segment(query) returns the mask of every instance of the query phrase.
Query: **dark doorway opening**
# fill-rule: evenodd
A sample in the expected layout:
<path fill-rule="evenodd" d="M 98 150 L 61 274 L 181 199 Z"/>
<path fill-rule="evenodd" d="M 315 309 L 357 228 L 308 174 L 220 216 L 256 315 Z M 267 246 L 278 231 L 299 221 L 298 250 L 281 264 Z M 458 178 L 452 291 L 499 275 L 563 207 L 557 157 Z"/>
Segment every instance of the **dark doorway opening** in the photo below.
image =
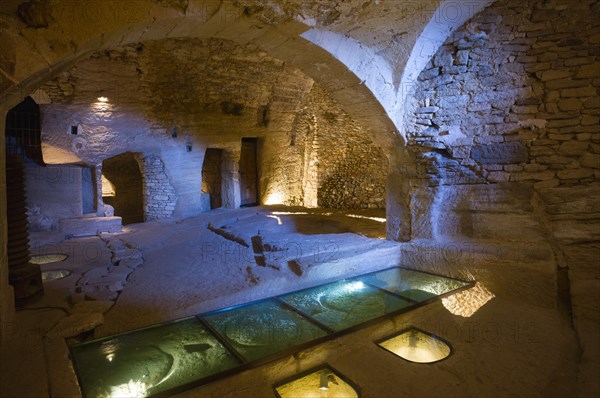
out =
<path fill-rule="evenodd" d="M 102 161 L 103 187 L 103 202 L 110 205 L 114 208 L 114 215 L 122 217 L 122 224 L 140 223 L 144 221 L 143 186 L 143 178 L 135 154 L 127 152 Z M 110 184 L 107 188 L 106 184 Z"/>
<path fill-rule="evenodd" d="M 5 135 L 6 143 L 6 152 L 7 156 L 18 156 L 24 159 L 29 159 L 40 165 L 45 165 L 42 158 L 41 143 L 41 115 L 39 105 L 30 97 L 26 97 L 23 101 L 10 110 L 7 114 Z"/>
<path fill-rule="evenodd" d="M 206 150 L 202 170 L 202 193 L 208 193 L 210 198 L 210 208 L 214 209 L 222 207 L 222 171 L 223 149 L 209 148 Z"/>
<path fill-rule="evenodd" d="M 257 157 L 257 138 L 242 138 L 242 143 L 240 161 L 240 179 L 241 201 L 241 206 L 254 206 L 258 204 L 258 180 Z"/>

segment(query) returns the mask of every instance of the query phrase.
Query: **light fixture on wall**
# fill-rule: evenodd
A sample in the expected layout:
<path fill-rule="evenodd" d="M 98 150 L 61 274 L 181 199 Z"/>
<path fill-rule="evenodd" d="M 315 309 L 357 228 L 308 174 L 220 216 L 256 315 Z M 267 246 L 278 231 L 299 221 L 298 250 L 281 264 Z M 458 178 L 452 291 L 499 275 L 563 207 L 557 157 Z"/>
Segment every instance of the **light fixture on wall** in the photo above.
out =
<path fill-rule="evenodd" d="M 308 370 L 273 385 L 275 395 L 279 398 L 314 397 L 319 397 L 323 396 L 332 397 L 353 397 L 357 398 L 360 397 L 360 389 L 352 382 L 330 366 L 326 364 Z"/>
<path fill-rule="evenodd" d="M 101 95 L 97 97 L 98 102 L 104 103 L 108 102 L 108 98 L 104 96 Z"/>

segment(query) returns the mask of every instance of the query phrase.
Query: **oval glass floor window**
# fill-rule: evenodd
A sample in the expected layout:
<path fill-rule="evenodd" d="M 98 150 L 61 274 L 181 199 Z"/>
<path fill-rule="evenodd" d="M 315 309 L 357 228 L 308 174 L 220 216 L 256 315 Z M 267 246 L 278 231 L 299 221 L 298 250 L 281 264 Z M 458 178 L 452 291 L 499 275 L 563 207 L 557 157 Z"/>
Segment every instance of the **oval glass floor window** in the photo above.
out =
<path fill-rule="evenodd" d="M 377 342 L 379 346 L 408 361 L 418 363 L 432 363 L 440 361 L 450 356 L 452 352 L 450 344 L 442 338 L 421 330 L 414 327 L 410 327 L 390 337 L 387 337 Z"/>
<path fill-rule="evenodd" d="M 47 282 L 64 278 L 70 275 L 72 271 L 64 269 L 59 269 L 57 270 L 52 270 L 42 271 L 42 280 L 43 282 Z"/>
<path fill-rule="evenodd" d="M 59 262 L 64 260 L 69 256 L 62 254 L 48 254 L 44 255 L 40 255 L 32 256 L 30 260 L 31 263 L 41 265 L 41 264 L 45 264 Z"/>
<path fill-rule="evenodd" d="M 352 382 L 333 368 L 328 365 L 324 365 L 299 374 L 273 385 L 275 392 L 276 398 L 317 398 L 321 397 L 336 398 L 360 398 L 360 389 Z"/>

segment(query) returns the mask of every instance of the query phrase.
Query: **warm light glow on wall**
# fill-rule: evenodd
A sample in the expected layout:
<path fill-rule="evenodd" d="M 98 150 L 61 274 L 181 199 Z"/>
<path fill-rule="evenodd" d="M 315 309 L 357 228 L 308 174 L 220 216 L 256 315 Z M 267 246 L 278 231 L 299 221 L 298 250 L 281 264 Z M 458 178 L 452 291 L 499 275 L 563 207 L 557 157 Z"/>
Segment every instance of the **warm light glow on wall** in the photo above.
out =
<path fill-rule="evenodd" d="M 328 366 L 323 367 L 307 371 L 293 378 L 286 382 L 279 383 L 274 386 L 277 398 L 316 398 L 325 397 L 332 398 L 336 397 L 343 398 L 359 398 L 358 388 L 353 386 L 350 381 L 344 378 L 336 371 Z"/>
<path fill-rule="evenodd" d="M 477 282 L 473 288 L 460 292 L 446 298 L 442 298 L 442 302 L 445 308 L 454 315 L 458 315 L 464 317 L 470 317 L 495 296 L 495 295 L 488 290 L 485 286 L 478 282 Z"/>
<path fill-rule="evenodd" d="M 108 98 L 100 95 L 97 99 L 97 102 L 92 103 L 90 106 L 92 112 L 99 114 L 105 114 L 104 117 L 107 117 L 111 115 L 115 108 L 115 105 L 110 102 Z"/>
<path fill-rule="evenodd" d="M 379 222 L 382 223 L 386 222 L 386 218 L 378 217 L 372 217 L 359 215 L 351 214 L 347 214 L 348 217 L 363 219 L 366 219 Z"/>
<path fill-rule="evenodd" d="M 436 336 L 427 333 L 412 327 L 397 335 L 379 342 L 378 345 L 396 355 L 410 362 L 423 363 L 433 363 L 445 359 L 450 355 L 452 351 L 448 343 Z"/>
<path fill-rule="evenodd" d="M 115 187 L 113 183 L 109 180 L 106 178 L 104 174 L 103 173 L 101 177 L 102 187 L 102 196 L 105 197 L 114 197 L 116 194 Z"/>
<path fill-rule="evenodd" d="M 276 212 L 271 212 L 271 214 L 276 215 L 307 215 L 311 213 L 306 212 L 290 212 L 278 211 L 274 211 Z"/>
<path fill-rule="evenodd" d="M 265 204 L 268 205 L 283 204 L 283 194 L 279 192 L 273 192 L 268 195 L 265 201 Z"/>

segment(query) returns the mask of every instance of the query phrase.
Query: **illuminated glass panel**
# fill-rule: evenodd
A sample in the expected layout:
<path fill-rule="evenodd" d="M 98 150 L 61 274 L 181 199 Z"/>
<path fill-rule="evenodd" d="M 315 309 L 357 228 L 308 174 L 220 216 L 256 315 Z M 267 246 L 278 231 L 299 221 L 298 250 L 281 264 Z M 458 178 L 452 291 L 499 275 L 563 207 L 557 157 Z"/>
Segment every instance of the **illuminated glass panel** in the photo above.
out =
<path fill-rule="evenodd" d="M 376 286 L 416 302 L 422 302 L 430 299 L 470 285 L 470 283 L 437 275 L 399 268 L 392 268 L 357 278 L 365 283 Z"/>
<path fill-rule="evenodd" d="M 379 346 L 404 359 L 411 362 L 422 363 L 431 363 L 440 361 L 446 358 L 451 354 L 452 350 L 449 344 L 441 338 L 413 327 L 411 327 L 391 337 L 378 342 Z"/>
<path fill-rule="evenodd" d="M 345 329 L 410 306 L 410 302 L 394 296 L 383 290 L 369 286 L 359 280 L 346 280 L 305 290 L 280 297 L 280 299 L 335 330 Z"/>
<path fill-rule="evenodd" d="M 323 397 L 332 398 L 359 398 L 360 396 L 358 389 L 353 383 L 338 372 L 329 366 L 324 366 L 304 372 L 274 385 L 275 394 L 279 398 L 319 398 Z"/>
<path fill-rule="evenodd" d="M 81 387 L 86 397 L 144 397 L 238 366 L 241 362 L 229 351 L 195 318 L 189 318 L 180 321 L 139 330 L 111 337 L 77 345 L 71 347 L 71 352 L 78 375 Z"/>
<path fill-rule="evenodd" d="M 250 361 L 290 348 L 326 335 L 327 332 L 304 317 L 271 299 L 253 304 L 233 309 L 202 316 L 224 338 L 246 359 Z"/>

